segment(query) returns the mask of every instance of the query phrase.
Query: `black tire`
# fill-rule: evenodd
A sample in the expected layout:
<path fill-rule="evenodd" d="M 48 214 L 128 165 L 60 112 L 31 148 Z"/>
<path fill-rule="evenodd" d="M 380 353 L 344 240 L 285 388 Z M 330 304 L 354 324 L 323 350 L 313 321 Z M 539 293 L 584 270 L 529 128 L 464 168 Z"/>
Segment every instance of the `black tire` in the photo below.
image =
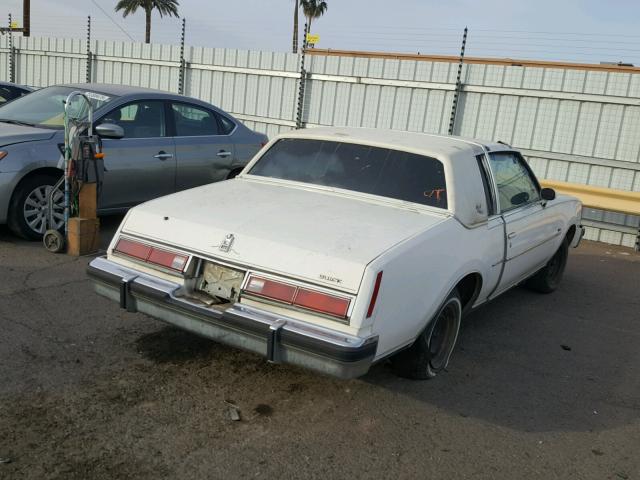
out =
<path fill-rule="evenodd" d="M 12 232 L 19 236 L 28 240 L 41 240 L 48 227 L 45 222 L 41 221 L 46 215 L 46 198 L 43 203 L 35 193 L 37 191 L 43 194 L 47 191 L 58 181 L 60 177 L 53 174 L 45 173 L 40 173 L 27 177 L 20 182 L 14 191 L 10 202 L 8 216 L 8 225 Z M 57 207 L 56 212 L 58 223 L 55 227 L 60 229 L 60 221 L 63 211 Z M 59 199 L 60 194 L 56 195 Z M 30 199 L 31 203 L 27 204 Z"/>
<path fill-rule="evenodd" d="M 454 291 L 447 299 L 427 327 L 410 347 L 398 353 L 391 358 L 391 363 L 395 371 L 399 376 L 412 379 L 427 379 L 435 377 L 438 373 L 446 369 L 457 340 L 460 328 L 462 313 L 462 304 L 458 292 Z"/>
<path fill-rule="evenodd" d="M 556 290 L 560 283 L 568 260 L 568 240 L 566 237 L 559 248 L 554 255 L 545 266 L 525 282 L 525 286 L 530 289 L 542 293 L 550 293 Z"/>

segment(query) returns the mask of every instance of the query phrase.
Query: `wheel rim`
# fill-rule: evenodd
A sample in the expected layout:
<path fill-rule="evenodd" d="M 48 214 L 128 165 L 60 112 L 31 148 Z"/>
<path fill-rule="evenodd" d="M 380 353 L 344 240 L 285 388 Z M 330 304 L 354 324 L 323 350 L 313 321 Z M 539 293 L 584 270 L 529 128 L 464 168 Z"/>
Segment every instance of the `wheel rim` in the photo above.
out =
<path fill-rule="evenodd" d="M 436 319 L 429 338 L 430 365 L 433 370 L 438 371 L 442 370 L 446 367 L 457 337 L 458 332 L 460 311 L 458 302 L 452 300 L 443 307 Z"/>
<path fill-rule="evenodd" d="M 53 213 L 52 215 L 53 225 L 47 225 L 47 214 L 48 198 L 53 187 L 50 185 L 42 185 L 35 188 L 30 192 L 25 201 L 23 207 L 23 217 L 28 227 L 35 232 L 43 235 L 47 228 L 56 229 L 60 229 L 64 224 L 64 194 L 58 189 L 53 196 Z"/>

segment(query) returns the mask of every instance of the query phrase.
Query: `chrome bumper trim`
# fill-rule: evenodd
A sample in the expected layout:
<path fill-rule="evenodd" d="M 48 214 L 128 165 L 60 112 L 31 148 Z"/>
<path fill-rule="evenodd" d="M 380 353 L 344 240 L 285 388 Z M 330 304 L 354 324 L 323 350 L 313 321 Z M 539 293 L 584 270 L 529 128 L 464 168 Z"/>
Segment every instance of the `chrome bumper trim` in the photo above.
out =
<path fill-rule="evenodd" d="M 184 296 L 180 285 L 120 265 L 103 257 L 98 257 L 89 264 L 87 273 L 94 282 L 97 292 L 119 302 L 120 306 L 130 312 L 142 312 L 176 326 L 224 343 L 261 354 L 271 363 L 287 363 L 297 365 L 341 378 L 354 378 L 367 372 L 375 356 L 378 342 L 378 336 L 362 338 L 266 311 L 237 302 L 225 309 L 215 309 L 191 301 Z"/>

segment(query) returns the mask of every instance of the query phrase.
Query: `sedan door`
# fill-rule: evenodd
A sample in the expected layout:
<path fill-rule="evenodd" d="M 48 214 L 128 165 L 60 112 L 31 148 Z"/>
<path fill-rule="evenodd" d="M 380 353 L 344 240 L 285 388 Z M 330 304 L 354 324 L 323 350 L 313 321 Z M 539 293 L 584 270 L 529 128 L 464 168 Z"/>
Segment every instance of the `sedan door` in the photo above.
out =
<path fill-rule="evenodd" d="M 154 198 L 175 192 L 175 174 L 176 164 L 174 139 L 167 135 L 167 127 L 165 102 L 161 100 L 139 100 L 118 107 L 100 119 L 99 123 L 112 123 L 122 127 L 125 134 L 123 139 L 103 139 L 105 173 L 102 191 L 99 201 L 99 209 L 104 210 L 121 210 Z"/>
<path fill-rule="evenodd" d="M 181 102 L 172 102 L 170 111 L 173 118 L 176 152 L 176 190 L 182 190 L 226 179 L 230 172 L 235 153 L 233 144 L 225 126 L 221 121 L 217 113 L 198 105 Z"/>
<path fill-rule="evenodd" d="M 497 185 L 500 208 L 506 227 L 506 256 L 504 270 L 499 292 L 523 280 L 540 268 L 548 261 L 558 247 L 558 238 L 562 231 L 562 218 L 551 209 L 547 209 L 540 196 L 540 188 L 537 181 L 521 156 L 514 152 L 496 152 L 489 155 L 491 168 Z"/>

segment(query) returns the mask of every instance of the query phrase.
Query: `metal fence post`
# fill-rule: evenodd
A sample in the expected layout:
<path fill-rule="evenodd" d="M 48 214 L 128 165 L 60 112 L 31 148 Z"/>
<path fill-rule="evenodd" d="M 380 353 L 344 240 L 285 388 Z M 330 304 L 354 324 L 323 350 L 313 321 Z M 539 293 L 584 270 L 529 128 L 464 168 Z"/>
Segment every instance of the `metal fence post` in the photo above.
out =
<path fill-rule="evenodd" d="M 639 223 L 638 229 L 638 233 L 636 239 L 635 250 L 640 252 L 640 225 Z"/>
<path fill-rule="evenodd" d="M 178 94 L 184 94 L 184 90 L 185 74 L 186 66 L 184 57 L 185 41 L 186 22 L 186 18 L 182 18 L 182 25 L 180 45 L 180 63 L 178 85 Z"/>
<path fill-rule="evenodd" d="M 304 128 L 303 116 L 304 110 L 304 104 L 305 90 L 307 78 L 307 73 L 305 69 L 305 63 L 306 51 L 308 47 L 308 24 L 305 22 L 304 32 L 303 47 L 301 53 L 301 60 L 300 75 L 297 110 L 296 123 L 296 129 Z"/>
<path fill-rule="evenodd" d="M 91 16 L 88 16 L 87 29 L 86 52 L 86 83 L 91 83 L 92 79 L 92 64 L 93 58 L 91 50 Z"/>
<path fill-rule="evenodd" d="M 13 44 L 13 36 L 12 29 L 13 31 L 12 22 L 12 15 L 9 13 L 8 18 L 9 26 L 8 24 L 9 56 L 9 81 L 16 84 L 15 59 L 15 50 Z"/>
<path fill-rule="evenodd" d="M 461 78 L 463 65 L 464 56 L 466 44 L 468 29 L 469 28 L 465 27 L 463 37 L 460 56 L 459 60 L 457 76 L 456 83 L 453 100 L 449 127 L 448 134 L 453 136 L 454 132 L 455 122 L 456 118 L 458 102 L 462 86 Z"/>

